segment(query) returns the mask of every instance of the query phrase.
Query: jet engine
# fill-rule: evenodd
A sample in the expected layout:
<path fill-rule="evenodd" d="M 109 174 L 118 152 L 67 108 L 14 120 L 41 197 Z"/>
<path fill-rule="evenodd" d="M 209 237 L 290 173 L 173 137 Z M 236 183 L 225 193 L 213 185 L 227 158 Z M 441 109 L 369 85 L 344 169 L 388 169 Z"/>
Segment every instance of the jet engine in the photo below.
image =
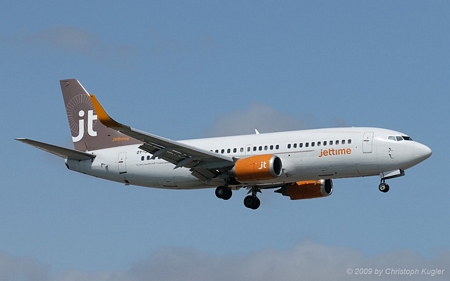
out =
<path fill-rule="evenodd" d="M 278 177 L 282 174 L 282 161 L 278 156 L 270 154 L 265 154 L 263 155 L 259 155 L 238 159 L 229 174 L 234 177 L 241 182 L 255 181 L 268 180 Z"/>
<path fill-rule="evenodd" d="M 301 181 L 289 184 L 284 186 L 281 189 L 274 191 L 280 193 L 285 196 L 290 196 L 291 200 L 310 199 L 315 198 L 326 197 L 332 194 L 333 188 L 332 180 L 328 179 L 324 180 L 317 180 Z"/>

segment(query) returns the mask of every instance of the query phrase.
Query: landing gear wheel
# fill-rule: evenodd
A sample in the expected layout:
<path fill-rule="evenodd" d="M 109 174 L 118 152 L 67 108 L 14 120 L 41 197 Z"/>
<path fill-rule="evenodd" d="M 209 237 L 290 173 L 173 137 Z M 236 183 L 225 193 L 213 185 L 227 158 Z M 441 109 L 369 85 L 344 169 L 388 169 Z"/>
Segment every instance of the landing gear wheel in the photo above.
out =
<path fill-rule="evenodd" d="M 227 187 L 226 192 L 222 198 L 224 200 L 229 200 L 232 196 L 232 191 L 229 187 L 228 189 Z"/>
<path fill-rule="evenodd" d="M 255 196 L 250 195 L 246 197 L 245 197 L 244 201 L 244 205 L 248 208 L 253 209 L 255 210 L 259 208 L 260 204 L 260 200 Z"/>
<path fill-rule="evenodd" d="M 385 183 L 380 183 L 379 188 L 380 191 L 384 193 L 388 192 L 389 190 L 389 185 Z"/>
<path fill-rule="evenodd" d="M 230 199 L 232 197 L 232 193 L 231 189 L 225 186 L 220 186 L 216 188 L 215 193 L 217 197 L 221 199 L 226 200 Z"/>

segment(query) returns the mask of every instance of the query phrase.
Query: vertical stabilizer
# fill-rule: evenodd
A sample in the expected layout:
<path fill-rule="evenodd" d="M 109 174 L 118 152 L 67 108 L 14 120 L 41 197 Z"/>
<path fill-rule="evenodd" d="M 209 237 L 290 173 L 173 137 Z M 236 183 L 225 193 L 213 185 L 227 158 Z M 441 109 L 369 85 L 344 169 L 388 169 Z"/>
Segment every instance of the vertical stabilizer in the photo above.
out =
<path fill-rule="evenodd" d="M 97 116 L 88 93 L 80 83 L 75 79 L 60 80 L 61 88 L 63 95 L 66 110 L 73 141 L 75 149 L 81 151 L 90 151 L 105 148 L 115 147 L 134 144 L 141 144 L 142 142 L 107 127 L 97 120 Z"/>

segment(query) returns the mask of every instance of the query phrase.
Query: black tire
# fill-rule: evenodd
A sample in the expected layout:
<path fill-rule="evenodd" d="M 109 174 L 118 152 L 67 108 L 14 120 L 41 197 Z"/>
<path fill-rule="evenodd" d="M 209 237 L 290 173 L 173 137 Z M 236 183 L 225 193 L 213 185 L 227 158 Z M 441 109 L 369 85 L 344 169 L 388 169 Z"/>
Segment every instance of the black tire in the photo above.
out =
<path fill-rule="evenodd" d="M 226 190 L 227 188 L 223 186 L 220 186 L 216 188 L 215 193 L 216 196 L 221 199 L 224 199 L 224 195 L 226 194 Z"/>
<path fill-rule="evenodd" d="M 226 192 L 224 194 L 222 198 L 224 200 L 229 200 L 232 196 L 232 190 L 230 188 L 226 188 Z"/>
<path fill-rule="evenodd" d="M 244 198 L 244 205 L 248 208 L 255 210 L 259 208 L 260 204 L 260 200 L 255 196 L 250 195 Z"/>
<path fill-rule="evenodd" d="M 246 196 L 244 199 L 244 205 L 248 208 L 252 208 L 253 205 L 255 200 L 253 199 L 256 198 L 256 197 L 249 195 L 250 196 Z"/>
<path fill-rule="evenodd" d="M 389 185 L 385 183 L 381 183 L 379 186 L 379 190 L 384 193 L 388 192 L 389 190 Z"/>
<path fill-rule="evenodd" d="M 255 197 L 255 199 L 251 208 L 254 210 L 258 209 L 260 205 L 260 201 L 259 198 Z"/>

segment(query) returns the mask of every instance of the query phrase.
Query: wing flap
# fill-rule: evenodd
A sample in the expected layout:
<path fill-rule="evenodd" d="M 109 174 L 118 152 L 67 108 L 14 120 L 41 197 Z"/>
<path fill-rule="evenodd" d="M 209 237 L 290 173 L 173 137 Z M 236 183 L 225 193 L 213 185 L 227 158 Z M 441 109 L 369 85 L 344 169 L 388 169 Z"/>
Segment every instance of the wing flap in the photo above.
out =
<path fill-rule="evenodd" d="M 29 139 L 23 138 L 17 138 L 15 139 L 19 141 L 35 147 L 42 150 L 60 157 L 66 159 L 81 160 L 87 160 L 92 159 L 96 157 L 96 155 L 83 152 L 70 149 L 41 142 Z"/>

